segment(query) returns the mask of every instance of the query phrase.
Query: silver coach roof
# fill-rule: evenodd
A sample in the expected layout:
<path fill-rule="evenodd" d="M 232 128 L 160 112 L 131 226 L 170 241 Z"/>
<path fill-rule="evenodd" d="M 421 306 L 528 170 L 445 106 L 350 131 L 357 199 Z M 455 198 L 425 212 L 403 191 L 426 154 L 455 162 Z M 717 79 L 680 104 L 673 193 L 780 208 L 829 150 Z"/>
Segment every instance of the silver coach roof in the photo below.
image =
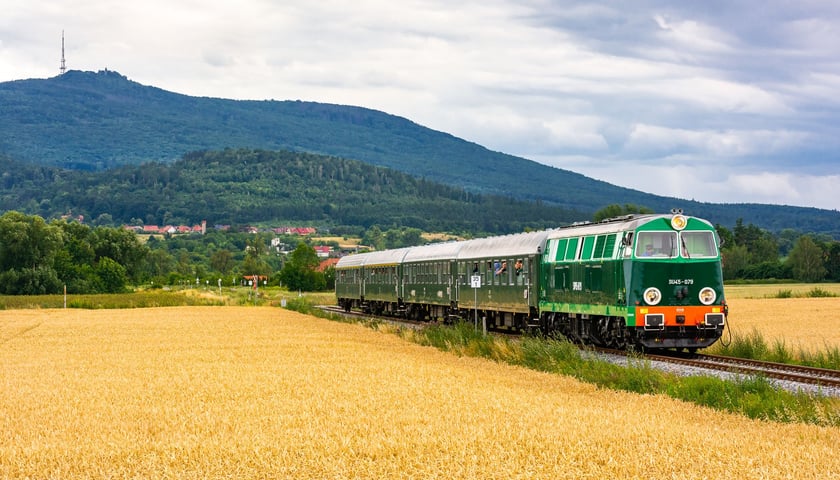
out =
<path fill-rule="evenodd" d="M 484 238 L 466 241 L 458 253 L 457 259 L 464 260 L 493 257 L 506 257 L 542 253 L 546 239 L 554 230 L 542 230 L 544 231 L 530 232 Z"/>
<path fill-rule="evenodd" d="M 551 230 L 545 231 L 531 232 L 483 238 L 454 242 L 439 243 L 418 247 L 411 247 L 403 259 L 405 263 L 413 262 L 443 260 L 469 260 L 481 258 L 506 257 L 541 253 L 546 239 Z"/>
<path fill-rule="evenodd" d="M 348 255 L 341 258 L 336 264 L 336 268 L 348 268 L 366 266 L 373 266 L 390 265 L 402 263 L 403 258 L 410 248 L 400 248 L 400 249 L 377 251 L 372 252 Z"/>
<path fill-rule="evenodd" d="M 404 262 L 434 261 L 437 260 L 451 260 L 456 258 L 459 251 L 468 241 L 436 243 L 423 246 L 411 247 L 404 258 Z"/>

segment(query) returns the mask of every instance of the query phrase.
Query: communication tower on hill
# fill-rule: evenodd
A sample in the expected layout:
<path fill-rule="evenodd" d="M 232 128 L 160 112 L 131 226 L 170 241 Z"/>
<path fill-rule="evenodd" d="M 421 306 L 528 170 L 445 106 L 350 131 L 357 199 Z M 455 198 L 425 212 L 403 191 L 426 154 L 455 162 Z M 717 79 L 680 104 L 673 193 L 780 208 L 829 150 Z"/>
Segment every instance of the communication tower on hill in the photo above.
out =
<path fill-rule="evenodd" d="M 62 42 L 61 55 L 60 74 L 64 74 L 66 70 L 65 57 L 64 35 L 64 31 L 62 29 Z"/>

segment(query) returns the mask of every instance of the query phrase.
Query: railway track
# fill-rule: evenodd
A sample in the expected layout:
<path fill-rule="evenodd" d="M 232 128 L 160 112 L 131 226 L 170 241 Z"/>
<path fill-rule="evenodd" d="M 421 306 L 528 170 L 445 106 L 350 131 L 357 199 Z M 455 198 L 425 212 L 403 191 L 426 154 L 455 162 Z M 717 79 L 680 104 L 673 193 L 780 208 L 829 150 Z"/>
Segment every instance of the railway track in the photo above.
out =
<path fill-rule="evenodd" d="M 656 361 L 696 368 L 703 370 L 712 370 L 741 375 L 755 375 L 793 383 L 823 387 L 840 391 L 840 371 L 835 370 L 730 357 L 704 354 L 688 354 L 680 352 L 646 353 L 640 357 L 645 360 Z M 320 306 L 322 310 L 355 318 L 380 321 L 410 328 L 418 329 L 430 323 L 389 317 L 379 317 L 369 314 L 357 312 L 346 312 L 338 306 Z M 625 357 L 629 355 L 628 351 L 587 346 L 581 347 L 600 353 L 616 355 Z M 502 335 L 510 337 L 511 332 L 498 332 Z"/>
<path fill-rule="evenodd" d="M 646 357 L 653 359 L 676 362 L 686 365 L 748 375 L 759 375 L 785 381 L 835 388 L 840 388 L 840 371 L 820 368 L 745 359 L 722 356 L 702 354 L 696 354 L 689 358 L 670 357 L 666 355 L 651 355 Z"/>

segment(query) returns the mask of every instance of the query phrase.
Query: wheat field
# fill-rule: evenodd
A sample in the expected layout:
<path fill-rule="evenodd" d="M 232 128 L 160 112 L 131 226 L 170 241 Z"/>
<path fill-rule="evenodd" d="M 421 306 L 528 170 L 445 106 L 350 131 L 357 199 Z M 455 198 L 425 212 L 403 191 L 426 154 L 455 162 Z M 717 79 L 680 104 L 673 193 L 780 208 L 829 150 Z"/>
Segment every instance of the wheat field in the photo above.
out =
<path fill-rule="evenodd" d="M 549 478 L 553 479 L 652 478 L 725 479 L 840 478 L 840 429 L 754 421 L 667 398 L 603 390 L 566 378 L 473 358 L 463 358 L 358 325 L 337 323 L 271 307 L 175 307 L 127 310 L 0 310 L 0 478 L 68 479 L 73 478 Z"/>
<path fill-rule="evenodd" d="M 840 297 L 804 297 L 805 293 L 813 289 L 817 288 L 840 296 L 840 284 L 785 284 L 783 285 L 739 285 L 726 287 L 726 297 L 730 307 L 728 319 L 730 329 L 733 335 L 749 336 L 753 331 L 757 331 L 771 344 L 776 341 L 784 342 L 785 346 L 792 350 L 819 351 L 840 347 Z M 780 291 L 788 291 L 793 292 L 794 298 L 772 298 Z"/>
<path fill-rule="evenodd" d="M 782 341 L 785 346 L 794 351 L 802 350 L 814 352 L 840 347 L 840 297 L 833 298 L 735 299 L 729 301 L 730 309 L 728 319 L 728 326 L 733 335 L 749 336 L 753 331 L 759 332 L 765 340 L 772 345 L 776 341 Z M 725 333 L 724 340 L 729 335 Z"/>

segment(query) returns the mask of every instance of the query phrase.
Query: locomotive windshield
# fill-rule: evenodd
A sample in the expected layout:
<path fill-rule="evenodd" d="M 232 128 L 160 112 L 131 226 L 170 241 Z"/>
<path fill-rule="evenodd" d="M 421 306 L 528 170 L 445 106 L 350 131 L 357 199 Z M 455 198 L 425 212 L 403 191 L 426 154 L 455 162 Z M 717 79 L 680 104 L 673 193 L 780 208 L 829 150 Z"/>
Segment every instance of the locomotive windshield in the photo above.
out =
<path fill-rule="evenodd" d="M 661 232 L 639 232 L 636 244 L 636 257 L 671 257 L 676 256 L 677 232 L 669 231 Z"/>
<path fill-rule="evenodd" d="M 716 242 L 712 231 L 685 231 L 681 232 L 667 231 L 655 232 L 647 231 L 638 233 L 635 249 L 635 256 L 640 257 L 671 258 L 679 256 L 687 258 L 713 258 L 717 256 Z"/>
<path fill-rule="evenodd" d="M 682 255 L 691 258 L 700 258 L 717 257 L 717 252 L 715 238 L 712 231 L 682 231 L 680 235 L 683 248 Z"/>

